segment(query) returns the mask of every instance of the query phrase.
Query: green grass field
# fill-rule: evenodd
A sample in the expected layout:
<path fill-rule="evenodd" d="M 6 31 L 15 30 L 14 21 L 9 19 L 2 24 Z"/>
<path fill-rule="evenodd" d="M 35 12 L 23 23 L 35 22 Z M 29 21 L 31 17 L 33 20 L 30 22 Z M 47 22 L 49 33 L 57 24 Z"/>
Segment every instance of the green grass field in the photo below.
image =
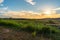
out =
<path fill-rule="evenodd" d="M 0 26 L 5 26 L 3 27 L 10 28 L 16 30 L 17 30 L 21 31 L 19 30 L 24 31 L 31 33 L 32 33 L 32 34 L 34 37 L 38 35 L 41 36 L 42 34 L 43 37 L 52 38 L 52 40 L 54 39 L 55 40 L 60 40 L 60 36 L 59 38 L 60 34 L 60 30 L 58 26 L 60 25 L 49 25 L 52 24 L 56 24 L 60 23 L 60 21 L 54 20 L 31 20 L 33 19 L 29 20 L 6 20 L 0 19 Z M 57 37 L 58 37 L 58 38 L 57 39 Z"/>

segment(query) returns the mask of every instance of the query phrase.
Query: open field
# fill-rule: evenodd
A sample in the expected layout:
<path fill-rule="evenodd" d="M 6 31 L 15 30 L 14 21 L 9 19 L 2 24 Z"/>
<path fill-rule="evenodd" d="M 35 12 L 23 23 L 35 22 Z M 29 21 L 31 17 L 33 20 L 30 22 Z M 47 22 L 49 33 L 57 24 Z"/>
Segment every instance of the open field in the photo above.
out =
<path fill-rule="evenodd" d="M 26 20 L 24 19 L 23 21 L 21 18 L 20 20 L 16 20 L 17 19 L 13 20 L 13 19 L 0 19 L 0 33 L 1 33 L 0 38 L 2 40 L 4 39 L 7 40 L 7 39 L 10 40 L 11 39 L 11 40 L 20 40 L 21 39 L 21 40 L 60 40 L 60 25 L 59 24 L 60 24 L 60 20 L 59 19 L 57 20 L 56 19 L 41 19 L 41 20 L 35 20 L 35 19 L 32 20 L 33 19 L 29 20 L 29 19 L 26 19 Z M 1 31 L 5 29 L 6 31 Z M 7 38 L 4 37 L 7 35 Z M 9 34 L 11 37 L 8 37 Z M 21 35 L 23 38 L 21 39 Z M 15 35 L 18 35 L 18 36 L 15 36 Z M 7 32 L 6 32 L 7 31 Z M 3 35 L 3 36 L 2 35 Z M 5 35 L 5 36 L 4 35 Z M 13 36 L 14 36 L 14 37 Z M 24 36 L 24 37 L 23 36 Z M 11 37 L 12 37 L 12 38 Z M 28 38 L 27 38 L 28 37 Z M 30 38 L 29 38 L 30 37 Z M 15 38 L 15 39 L 14 39 Z"/>

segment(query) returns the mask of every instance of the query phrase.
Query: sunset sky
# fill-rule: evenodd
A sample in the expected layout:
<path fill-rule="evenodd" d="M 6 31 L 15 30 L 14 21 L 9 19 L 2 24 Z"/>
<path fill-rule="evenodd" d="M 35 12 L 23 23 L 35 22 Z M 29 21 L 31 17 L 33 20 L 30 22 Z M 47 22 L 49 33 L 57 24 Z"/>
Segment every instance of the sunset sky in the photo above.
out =
<path fill-rule="evenodd" d="M 37 12 L 37 13 L 42 11 L 43 10 L 48 8 L 55 9 L 57 8 L 60 9 L 60 0 L 0 0 L 0 14 L 5 12 L 6 11 L 30 11 Z M 59 9 L 58 12 L 60 11 Z"/>

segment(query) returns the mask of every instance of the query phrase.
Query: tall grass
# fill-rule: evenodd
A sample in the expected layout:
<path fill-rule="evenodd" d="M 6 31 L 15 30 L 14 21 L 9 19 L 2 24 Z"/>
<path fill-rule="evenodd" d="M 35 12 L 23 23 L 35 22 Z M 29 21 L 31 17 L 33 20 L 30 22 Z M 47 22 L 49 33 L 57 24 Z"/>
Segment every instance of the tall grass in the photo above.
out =
<path fill-rule="evenodd" d="M 60 30 L 55 27 L 54 27 L 50 25 L 45 25 L 45 20 L 44 22 L 42 21 L 43 22 L 36 20 L 1 20 L 0 18 L 0 26 L 2 26 L 15 29 L 20 30 L 29 31 L 27 32 L 32 32 L 32 35 L 37 36 L 35 35 L 42 34 L 46 37 L 47 36 L 48 37 L 53 36 L 49 34 L 52 33 L 53 35 L 59 33 Z M 52 23 L 52 21 L 50 22 L 49 20 L 48 22 Z"/>

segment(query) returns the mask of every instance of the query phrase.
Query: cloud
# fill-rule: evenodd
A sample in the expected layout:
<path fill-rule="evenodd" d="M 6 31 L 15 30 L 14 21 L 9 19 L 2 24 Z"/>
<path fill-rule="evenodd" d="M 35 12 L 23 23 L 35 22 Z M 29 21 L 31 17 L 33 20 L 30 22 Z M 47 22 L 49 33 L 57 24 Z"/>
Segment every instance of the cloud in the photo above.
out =
<path fill-rule="evenodd" d="M 32 1 L 34 0 L 24 0 L 27 2 L 31 4 L 31 5 L 35 5 L 37 3 Z"/>
<path fill-rule="evenodd" d="M 26 17 L 27 18 L 32 16 L 32 17 L 36 15 L 38 15 L 38 13 L 37 12 L 29 11 L 10 11 L 10 10 L 6 13 L 2 15 L 4 15 L 8 17 L 15 18 L 22 18 Z"/>
<path fill-rule="evenodd" d="M 4 2 L 4 0 L 0 0 L 0 4 Z"/>
<path fill-rule="evenodd" d="M 30 11 L 10 11 L 10 9 L 7 13 L 3 14 L 3 17 L 8 18 L 25 18 L 32 19 L 36 19 L 49 18 L 60 18 L 60 14 L 47 15 L 41 14 L 37 14 L 36 12 Z M 1 15 L 0 18 L 2 17 Z"/>
<path fill-rule="evenodd" d="M 0 8 L 0 18 L 8 18 L 8 16 L 4 15 L 7 13 L 8 9 L 8 7 L 2 7 L 4 8 Z"/>
<path fill-rule="evenodd" d="M 6 7 L 4 7 L 3 10 L 8 10 L 8 6 Z"/>
<path fill-rule="evenodd" d="M 2 4 L 4 1 L 5 0 L 0 0 L 0 6 L 5 6 Z"/>
<path fill-rule="evenodd" d="M 31 11 L 21 10 L 23 11 L 14 11 L 20 13 L 22 12 L 23 13 L 28 13 L 37 14 L 37 12 Z"/>
<path fill-rule="evenodd" d="M 4 8 L 0 8 L 0 13 L 2 14 L 7 12 L 8 8 L 9 7 L 2 7 Z"/>
<path fill-rule="evenodd" d="M 52 9 L 55 10 L 60 10 L 60 8 L 55 8 L 57 9 Z"/>
<path fill-rule="evenodd" d="M 31 11 L 8 11 L 8 13 L 7 11 L 8 15 L 20 15 L 31 14 L 39 14 L 39 13 Z"/>

